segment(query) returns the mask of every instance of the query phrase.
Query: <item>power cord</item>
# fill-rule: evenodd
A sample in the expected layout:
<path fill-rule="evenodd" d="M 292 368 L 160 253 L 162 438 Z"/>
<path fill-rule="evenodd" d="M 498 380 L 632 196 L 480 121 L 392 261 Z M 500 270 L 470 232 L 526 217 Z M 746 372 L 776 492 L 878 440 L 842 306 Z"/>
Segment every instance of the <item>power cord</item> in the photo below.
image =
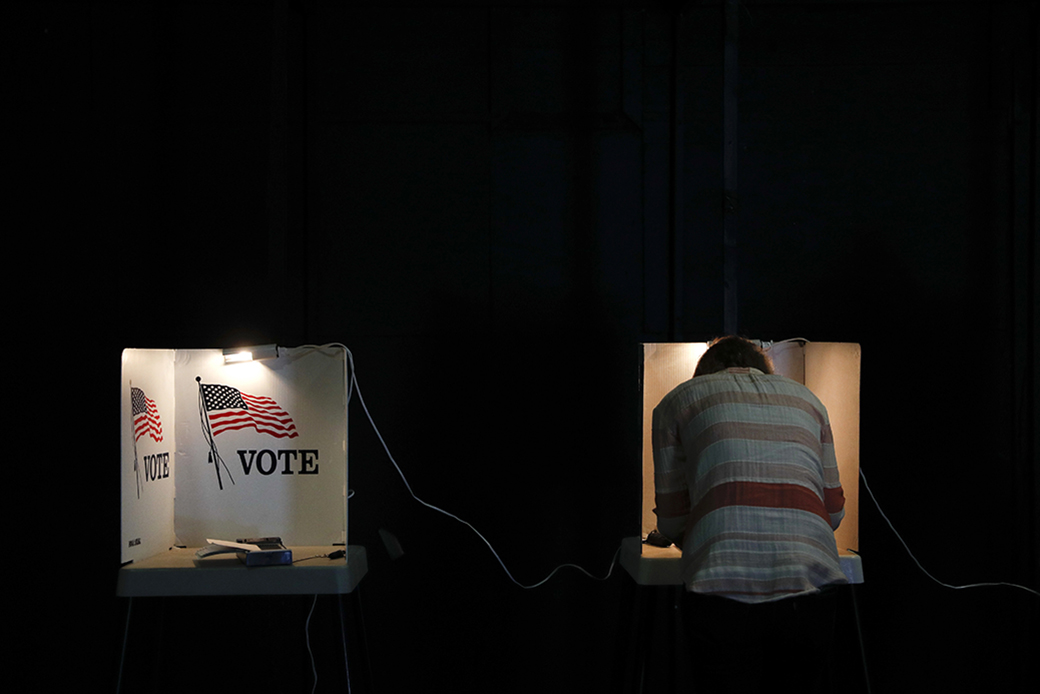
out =
<path fill-rule="evenodd" d="M 616 550 L 606 576 L 601 578 L 594 576 L 583 568 L 575 564 L 564 564 L 557 567 L 540 582 L 530 585 L 525 585 L 516 580 L 490 542 L 470 523 L 447 511 L 425 501 L 416 495 L 385 441 L 365 403 L 358 384 L 352 351 L 341 343 L 330 343 L 325 345 L 303 345 L 315 350 L 336 347 L 343 349 L 347 357 L 348 369 L 344 377 L 344 384 L 346 395 L 346 403 L 348 407 L 355 392 L 368 420 L 388 457 L 412 498 L 424 506 L 449 517 L 468 527 L 485 543 L 510 580 L 519 587 L 525 589 L 537 588 L 549 581 L 558 571 L 566 567 L 575 568 L 594 580 L 607 581 L 612 575 L 621 547 Z M 316 594 L 305 624 L 306 644 L 311 663 L 314 680 L 312 692 L 316 691 L 318 676 L 313 653 L 310 643 L 309 625 L 317 602 Z M 339 558 L 335 555 L 343 556 L 343 550 L 326 555 L 317 555 L 296 560 L 303 561 L 320 557 Z M 347 497 L 353 496 L 354 492 L 350 490 Z"/>
<path fill-rule="evenodd" d="M 316 691 L 318 679 L 318 674 L 313 652 L 310 641 L 309 627 L 319 595 L 315 594 L 305 624 L 306 647 L 309 655 L 312 669 L 313 680 L 312 694 Z"/>
<path fill-rule="evenodd" d="M 593 580 L 605 581 L 611 577 L 621 549 L 620 545 L 615 552 L 607 574 L 601 578 L 593 575 L 577 564 L 564 564 L 557 567 L 541 581 L 530 585 L 525 585 L 516 580 L 488 539 L 469 522 L 445 510 L 427 502 L 416 495 L 380 432 L 365 402 L 358 383 L 352 353 L 346 346 L 339 343 L 333 343 L 322 347 L 339 347 L 345 350 L 348 359 L 350 376 L 347 380 L 347 404 L 355 393 L 367 418 L 389 459 L 404 483 L 407 490 L 414 500 L 430 509 L 449 517 L 466 526 L 484 542 L 510 580 L 519 587 L 525 589 L 537 588 L 550 580 L 559 570 L 568 567 L 577 569 Z"/>
<path fill-rule="evenodd" d="M 346 555 L 346 550 L 337 550 L 330 553 L 313 555 L 296 559 L 291 563 L 295 564 L 304 561 L 320 558 L 337 559 L 342 558 Z"/>
<path fill-rule="evenodd" d="M 348 406 L 355 392 L 372 428 L 389 459 L 414 500 L 426 507 L 453 519 L 467 527 L 485 543 L 509 579 L 522 589 L 533 589 L 544 585 L 560 570 L 566 567 L 575 568 L 593 580 L 606 581 L 611 577 L 621 548 L 615 551 L 607 574 L 601 578 L 593 575 L 577 564 L 564 564 L 557 567 L 542 580 L 530 585 L 525 585 L 516 580 L 488 539 L 469 522 L 441 508 L 427 502 L 416 495 L 380 432 L 365 402 L 358 383 L 352 352 L 343 343 L 331 343 L 324 345 L 307 345 L 314 349 L 338 347 L 345 351 L 349 367 L 345 379 L 346 402 Z M 990 586 L 1006 586 L 1021 589 L 1039 596 L 1040 592 L 1021 585 L 1003 582 L 992 582 L 955 586 L 940 581 L 927 571 L 916 557 L 879 504 L 861 467 L 860 476 L 868 493 L 881 515 L 920 570 L 933 581 L 944 587 L 956 590 Z M 312 692 L 316 690 L 318 677 L 313 652 L 310 645 L 309 626 L 317 601 L 316 594 L 305 625 L 307 650 L 310 656 L 314 682 Z M 317 555 L 296 560 L 301 561 L 323 557 L 336 558 L 343 555 L 343 550 L 327 555 Z M 348 497 L 354 495 L 351 489 Z"/>
<path fill-rule="evenodd" d="M 913 561 L 921 571 L 933 581 L 946 588 L 958 590 L 970 588 L 1000 586 L 1004 586 L 1021 589 L 1040 597 L 1040 592 L 1022 585 L 1004 582 L 986 582 L 958 586 L 945 583 L 939 580 L 926 570 L 910 549 L 905 541 L 895 528 L 891 521 L 882 509 L 868 483 L 862 468 L 859 472 L 868 493 L 881 515 Z"/>

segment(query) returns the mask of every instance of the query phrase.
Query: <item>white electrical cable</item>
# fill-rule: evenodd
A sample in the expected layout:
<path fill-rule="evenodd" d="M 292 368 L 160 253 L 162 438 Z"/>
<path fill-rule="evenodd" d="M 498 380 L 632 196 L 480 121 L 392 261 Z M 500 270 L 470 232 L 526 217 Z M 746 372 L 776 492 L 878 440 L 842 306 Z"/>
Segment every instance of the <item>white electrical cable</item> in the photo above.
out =
<path fill-rule="evenodd" d="M 429 508 L 453 519 L 466 526 L 476 534 L 487 546 L 511 581 L 521 588 L 528 589 L 539 587 L 548 581 L 556 572 L 565 567 L 575 568 L 595 580 L 605 581 L 611 576 L 620 548 L 616 551 L 609 570 L 606 576 L 602 578 L 594 576 L 583 568 L 574 564 L 563 564 L 554 569 L 546 578 L 539 582 L 531 585 L 525 585 L 516 580 L 490 542 L 469 522 L 445 510 L 427 502 L 416 495 L 379 431 L 367 407 L 356 378 L 356 373 L 352 367 L 352 379 L 353 388 L 364 411 L 385 452 L 404 483 L 410 495 L 419 503 Z M 351 356 L 351 365 L 353 361 Z"/>
<path fill-rule="evenodd" d="M 516 580 L 492 545 L 472 524 L 445 510 L 427 502 L 416 495 L 381 434 L 362 396 L 356 376 L 356 372 L 352 353 L 346 346 L 340 343 L 332 343 L 321 346 L 313 345 L 304 345 L 316 349 L 331 347 L 338 347 L 345 350 L 349 365 L 349 378 L 345 378 L 348 405 L 355 392 L 367 418 L 389 459 L 403 481 L 408 492 L 418 503 L 455 520 L 472 530 L 487 546 L 510 580 L 519 587 L 529 589 L 541 586 L 553 577 L 560 569 L 568 567 L 577 569 L 593 580 L 604 581 L 611 577 L 620 550 L 620 546 L 615 553 L 606 576 L 601 578 L 594 576 L 582 567 L 574 564 L 564 564 L 557 567 L 543 580 L 531 585 L 525 585 Z"/>
<path fill-rule="evenodd" d="M 310 658 L 313 676 L 314 680 L 312 690 L 312 694 L 316 691 L 318 679 L 318 675 L 313 653 L 310 642 L 309 627 L 317 601 L 319 595 L 315 594 L 312 604 L 305 623 L 306 647 Z"/>
<path fill-rule="evenodd" d="M 1039 596 L 1040 592 L 1022 585 L 1004 582 L 988 582 L 957 586 L 948 584 L 940 581 L 927 571 L 912 552 L 907 544 L 882 509 L 873 493 L 861 468 L 859 472 L 868 493 L 881 515 L 909 555 L 921 571 L 933 581 L 944 587 L 957 590 L 968 588 L 995 586 L 1006 586 L 1021 589 Z M 811 341 L 804 338 L 790 338 L 771 343 L 770 347 L 789 342 L 798 341 L 807 343 Z"/>
<path fill-rule="evenodd" d="M 340 343 L 331 343 L 323 346 L 307 345 L 315 349 L 327 347 L 338 347 L 344 350 L 348 358 L 350 377 L 345 379 L 348 406 L 353 392 L 356 391 L 363 409 L 386 454 L 404 483 L 410 495 L 419 503 L 433 510 L 443 514 L 469 527 L 488 547 L 511 581 L 522 588 L 528 589 L 541 586 L 554 576 L 556 572 L 565 567 L 576 568 L 594 580 L 605 581 L 611 576 L 621 547 L 615 553 L 606 577 L 598 578 L 581 567 L 573 564 L 565 564 L 557 567 L 544 580 L 529 586 L 521 584 L 515 579 L 489 541 L 470 523 L 446 511 L 423 500 L 415 494 L 378 429 L 365 403 L 357 382 L 352 353 L 346 346 Z M 937 579 L 923 567 L 882 509 L 871 489 L 861 467 L 860 475 L 867 491 L 882 517 L 920 570 L 933 581 L 946 588 L 958 590 L 969 588 L 1000 586 L 1017 588 L 1040 596 L 1040 592 L 1022 585 L 1005 582 L 986 582 L 957 586 L 945 583 Z M 771 343 L 770 346 L 796 341 L 810 342 L 804 338 L 790 338 Z"/>
<path fill-rule="evenodd" d="M 344 350 L 348 360 L 349 370 L 344 375 L 344 385 L 346 393 L 346 402 L 348 406 L 355 391 L 368 420 L 388 457 L 404 483 L 410 495 L 419 503 L 433 510 L 449 517 L 468 527 L 485 543 L 510 580 L 520 588 L 531 589 L 539 587 L 547 582 L 562 568 L 569 567 L 577 569 L 593 580 L 604 581 L 611 577 L 621 547 L 615 553 L 606 576 L 602 578 L 596 577 L 580 566 L 573 564 L 564 564 L 557 567 L 543 580 L 531 585 L 524 585 L 515 579 L 493 546 L 473 525 L 457 516 L 427 502 L 416 495 L 381 434 L 372 417 L 362 396 L 357 380 L 352 352 L 342 343 L 330 343 L 325 345 L 303 345 L 312 349 L 322 349 L 328 347 L 338 347 Z M 868 493 L 881 515 L 920 570 L 933 581 L 944 587 L 959 590 L 969 588 L 993 586 L 1006 586 L 1021 589 L 1039 596 L 1040 592 L 1021 585 L 1003 582 L 980 583 L 958 586 L 948 584 L 938 580 L 923 567 L 882 509 L 871 489 L 861 467 L 860 476 Z M 310 644 L 309 625 L 317 600 L 316 594 L 305 625 L 307 648 L 310 657 L 314 680 L 312 692 L 316 691 L 318 676 Z M 803 338 L 792 338 L 769 344 L 770 347 L 787 342 L 807 340 Z M 350 490 L 348 498 L 354 494 Z"/>
<path fill-rule="evenodd" d="M 882 509 L 871 489 L 861 467 L 860 475 L 867 491 L 882 517 L 899 540 L 908 554 L 920 570 L 933 581 L 944 587 L 957 590 L 969 588 L 1000 586 L 1006 586 L 1020 589 L 1040 596 L 1040 592 L 1022 585 L 1004 582 L 987 582 L 956 586 L 945 583 L 939 580 L 926 570 L 910 549 L 907 544 Z"/>

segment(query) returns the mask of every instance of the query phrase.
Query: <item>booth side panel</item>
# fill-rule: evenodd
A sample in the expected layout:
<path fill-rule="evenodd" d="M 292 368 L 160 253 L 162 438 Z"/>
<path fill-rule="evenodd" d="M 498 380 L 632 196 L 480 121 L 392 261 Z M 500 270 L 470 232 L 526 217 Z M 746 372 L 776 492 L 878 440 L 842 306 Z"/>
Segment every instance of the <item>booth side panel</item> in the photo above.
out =
<path fill-rule="evenodd" d="M 174 354 L 172 350 L 126 349 L 122 356 L 121 385 L 121 445 L 120 468 L 121 492 L 121 559 L 123 563 L 142 559 L 167 550 L 174 544 L 174 505 L 176 478 L 176 414 L 174 384 Z"/>

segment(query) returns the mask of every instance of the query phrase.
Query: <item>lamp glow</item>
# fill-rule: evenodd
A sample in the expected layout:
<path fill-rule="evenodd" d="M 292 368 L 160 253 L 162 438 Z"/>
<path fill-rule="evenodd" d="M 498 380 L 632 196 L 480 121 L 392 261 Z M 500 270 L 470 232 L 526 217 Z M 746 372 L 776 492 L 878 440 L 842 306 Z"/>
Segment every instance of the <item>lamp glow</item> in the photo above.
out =
<path fill-rule="evenodd" d="M 278 354 L 278 349 L 276 344 L 268 344 L 270 345 L 252 346 L 248 347 L 223 349 L 224 364 L 228 364 L 246 362 L 260 359 L 277 358 Z"/>

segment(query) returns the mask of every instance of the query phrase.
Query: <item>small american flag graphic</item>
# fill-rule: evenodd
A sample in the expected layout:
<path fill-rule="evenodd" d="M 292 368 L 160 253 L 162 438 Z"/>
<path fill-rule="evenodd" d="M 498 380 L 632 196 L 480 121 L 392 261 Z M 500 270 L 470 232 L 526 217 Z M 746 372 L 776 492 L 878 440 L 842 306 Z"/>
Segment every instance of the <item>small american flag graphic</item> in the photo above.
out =
<path fill-rule="evenodd" d="M 131 387 L 132 415 L 134 430 L 135 442 L 145 435 L 150 435 L 153 440 L 160 443 L 163 439 L 162 424 L 158 409 L 154 401 L 147 397 L 142 389 Z"/>
<path fill-rule="evenodd" d="M 250 395 L 230 386 L 211 384 L 200 384 L 204 407 L 208 417 L 212 434 L 216 436 L 224 432 L 249 428 L 279 438 L 294 438 L 298 436 L 296 427 L 290 415 L 271 397 Z"/>

